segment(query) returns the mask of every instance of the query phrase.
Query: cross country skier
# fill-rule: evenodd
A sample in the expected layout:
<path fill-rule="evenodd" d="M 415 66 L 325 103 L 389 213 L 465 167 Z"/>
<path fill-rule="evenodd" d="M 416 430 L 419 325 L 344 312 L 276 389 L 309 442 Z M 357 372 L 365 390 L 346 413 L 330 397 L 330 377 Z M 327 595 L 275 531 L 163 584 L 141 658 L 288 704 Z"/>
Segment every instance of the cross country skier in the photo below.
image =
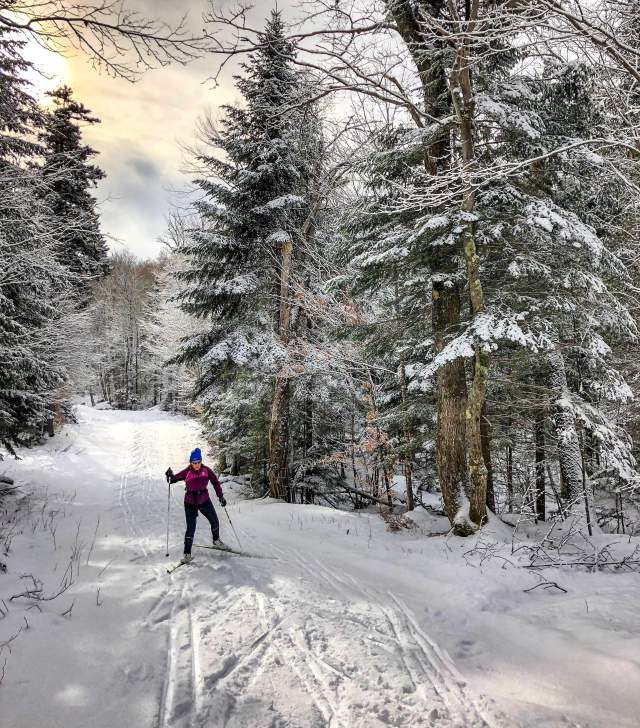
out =
<path fill-rule="evenodd" d="M 226 501 L 218 478 L 212 469 L 202 464 L 201 448 L 195 448 L 190 455 L 188 467 L 176 474 L 169 467 L 165 474 L 170 485 L 179 481 L 185 481 L 185 493 L 184 504 L 187 528 L 185 534 L 183 563 L 189 563 L 192 559 L 191 550 L 196 527 L 198 512 L 202 513 L 210 523 L 214 547 L 225 549 L 229 548 L 219 539 L 219 521 L 207 489 L 208 483 L 212 484 L 218 497 L 221 506 L 226 508 Z"/>

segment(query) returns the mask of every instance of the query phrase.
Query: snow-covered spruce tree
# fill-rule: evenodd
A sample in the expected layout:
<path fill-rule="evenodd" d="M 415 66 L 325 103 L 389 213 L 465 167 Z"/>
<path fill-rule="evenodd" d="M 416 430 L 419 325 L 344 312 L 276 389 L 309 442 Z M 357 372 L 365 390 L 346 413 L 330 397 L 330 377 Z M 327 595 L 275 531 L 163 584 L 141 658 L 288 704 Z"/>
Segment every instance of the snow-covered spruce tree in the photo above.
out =
<path fill-rule="evenodd" d="M 293 70 L 292 44 L 285 40 L 281 14 L 273 12 L 258 45 L 235 81 L 246 105 L 225 107 L 225 116 L 219 129 L 210 126 L 207 141 L 212 151 L 201 159 L 207 166 L 207 177 L 198 183 L 204 194 L 197 207 L 202 222 L 181 250 L 188 261 L 188 269 L 178 275 L 185 286 L 179 297 L 185 311 L 203 320 L 205 331 L 186 341 L 179 359 L 183 362 L 198 362 L 202 372 L 197 387 L 210 423 L 216 427 L 216 402 L 220 400 L 220 387 L 225 390 L 237 380 L 255 403 L 269 400 L 271 413 L 268 440 L 268 479 L 272 496 L 289 497 L 289 416 L 291 377 L 287 352 L 293 338 L 291 293 L 296 272 L 296 253 L 301 243 L 311 202 L 305 195 L 313 168 L 306 120 L 314 112 L 301 104 L 302 79 Z M 218 430 L 217 437 L 233 452 L 233 440 L 241 436 L 234 427 L 228 433 Z M 238 417 L 227 411 L 226 421 L 238 423 Z"/>
<path fill-rule="evenodd" d="M 66 374 L 57 364 L 53 354 L 60 342 L 48 338 L 59 334 L 51 324 L 57 320 L 67 297 L 65 272 L 55 259 L 55 242 L 52 237 L 50 212 L 43 203 L 45 188 L 37 170 L 26 170 L 0 161 L 0 270 L 3 278 L 0 287 L 0 441 L 10 448 L 12 444 L 26 445 L 42 434 L 45 424 L 53 417 L 53 405 L 56 400 L 55 391 L 64 381 Z"/>
<path fill-rule="evenodd" d="M 16 444 L 27 444 L 42 433 L 46 422 L 51 418 L 55 389 L 63 380 L 66 373 L 56 364 L 49 338 L 60 307 L 67 296 L 65 271 L 55 258 L 55 241 L 59 228 L 46 202 L 46 186 L 35 161 L 41 149 L 37 143 L 36 134 L 41 125 L 42 116 L 24 77 L 31 65 L 22 57 L 24 42 L 5 30 L 0 30 L 0 385 L 0 441 L 9 448 Z"/>
<path fill-rule="evenodd" d="M 43 175 L 49 186 L 50 192 L 49 205 L 58 219 L 61 232 L 57 247 L 58 260 L 69 270 L 71 280 L 77 288 L 82 303 L 87 304 L 89 295 L 88 282 L 106 275 L 108 268 L 106 242 L 100 231 L 99 217 L 92 191 L 100 180 L 104 178 L 104 172 L 90 161 L 98 153 L 89 146 L 83 143 L 81 126 L 98 123 L 98 119 L 92 116 L 83 104 L 75 100 L 71 88 L 63 86 L 47 94 L 53 101 L 53 109 L 46 113 L 43 132 L 39 135 L 44 151 Z"/>

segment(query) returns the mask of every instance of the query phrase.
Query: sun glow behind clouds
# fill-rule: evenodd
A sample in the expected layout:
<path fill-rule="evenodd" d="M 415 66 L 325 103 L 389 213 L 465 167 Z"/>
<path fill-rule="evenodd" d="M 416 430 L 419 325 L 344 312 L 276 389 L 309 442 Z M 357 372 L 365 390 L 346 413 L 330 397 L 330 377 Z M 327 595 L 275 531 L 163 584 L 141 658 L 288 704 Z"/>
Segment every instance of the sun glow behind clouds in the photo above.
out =
<path fill-rule="evenodd" d="M 27 75 L 29 81 L 32 85 L 32 92 L 38 101 L 46 107 L 49 100 L 46 93 L 61 85 L 68 78 L 67 60 L 58 53 L 49 50 L 32 38 L 30 38 L 24 50 L 25 58 L 32 63 L 34 67 Z"/>

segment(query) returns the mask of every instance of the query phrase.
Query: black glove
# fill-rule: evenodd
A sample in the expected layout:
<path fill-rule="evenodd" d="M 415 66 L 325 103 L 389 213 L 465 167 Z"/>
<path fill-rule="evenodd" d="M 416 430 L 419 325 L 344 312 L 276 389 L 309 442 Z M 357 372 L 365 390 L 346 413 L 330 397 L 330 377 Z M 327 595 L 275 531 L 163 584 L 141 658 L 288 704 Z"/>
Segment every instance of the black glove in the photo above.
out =
<path fill-rule="evenodd" d="M 166 478 L 168 483 L 171 483 L 173 476 L 174 475 L 172 469 L 169 467 L 165 473 Z"/>
<path fill-rule="evenodd" d="M 226 507 L 226 499 L 222 495 L 219 499 L 220 504 L 222 507 Z"/>

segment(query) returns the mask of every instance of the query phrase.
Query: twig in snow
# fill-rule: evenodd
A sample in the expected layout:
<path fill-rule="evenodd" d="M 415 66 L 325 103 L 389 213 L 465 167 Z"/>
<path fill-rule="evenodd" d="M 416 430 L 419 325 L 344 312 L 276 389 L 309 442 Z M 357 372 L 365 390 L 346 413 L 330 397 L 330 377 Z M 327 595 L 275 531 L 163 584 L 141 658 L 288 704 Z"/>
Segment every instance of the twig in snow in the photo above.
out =
<path fill-rule="evenodd" d="M 113 563 L 114 559 L 111 559 L 102 569 L 98 574 L 98 577 L 100 577 L 112 563 Z"/>
<path fill-rule="evenodd" d="M 5 641 L 0 644 L 0 653 L 3 649 L 7 649 L 11 653 L 11 644 L 20 634 L 25 628 L 21 626 L 15 634 Z"/>
<path fill-rule="evenodd" d="M 556 588 L 564 593 L 568 593 L 568 591 L 562 587 L 555 582 L 548 581 L 544 581 L 539 583 L 528 589 L 522 590 L 526 593 L 531 592 L 539 587 L 543 587 L 545 589 Z"/>
<path fill-rule="evenodd" d="M 61 613 L 60 617 L 61 616 L 69 619 L 71 616 L 72 611 L 75 603 L 75 600 L 76 599 L 72 600 L 71 604 L 68 609 Z"/>
<path fill-rule="evenodd" d="M 87 557 L 86 562 L 87 567 L 95 544 L 95 543 L 99 526 L 100 524 L 100 518 L 98 515 L 96 526 L 91 544 Z"/>
<path fill-rule="evenodd" d="M 21 579 L 31 579 L 33 584 L 32 588 L 27 589 L 23 592 L 12 595 L 9 599 L 10 602 L 15 599 L 24 598 L 30 599 L 38 602 L 54 600 L 65 592 L 76 582 L 73 573 L 73 566 L 74 562 L 72 557 L 66 569 L 57 591 L 50 595 L 46 596 L 44 592 L 43 582 L 32 574 L 22 576 Z"/>
<path fill-rule="evenodd" d="M 515 565 L 512 561 L 499 553 L 502 545 L 494 541 L 486 541 L 479 537 L 477 544 L 471 549 L 463 553 L 465 560 L 469 565 L 476 566 L 473 562 L 474 558 L 478 560 L 477 566 L 482 567 L 486 561 L 496 558 L 502 561 L 502 568 Z"/>

